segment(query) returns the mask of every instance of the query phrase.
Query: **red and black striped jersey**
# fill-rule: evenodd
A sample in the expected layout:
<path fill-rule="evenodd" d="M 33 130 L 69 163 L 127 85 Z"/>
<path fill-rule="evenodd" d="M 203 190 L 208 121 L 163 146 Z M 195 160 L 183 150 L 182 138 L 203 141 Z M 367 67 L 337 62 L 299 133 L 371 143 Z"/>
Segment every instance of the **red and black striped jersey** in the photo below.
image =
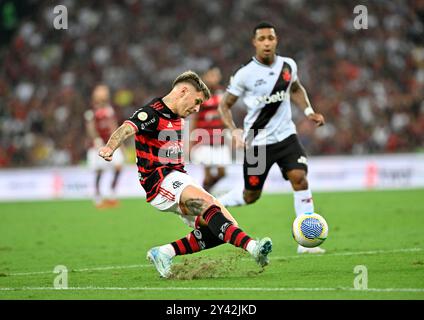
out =
<path fill-rule="evenodd" d="M 125 122 L 131 125 L 136 129 L 135 140 L 135 145 L 137 160 L 137 164 L 140 183 L 146 192 L 147 196 L 147 201 L 150 202 L 158 194 L 160 186 L 165 176 L 174 170 L 185 172 L 184 165 L 182 135 L 184 120 L 170 110 L 164 103 L 161 98 L 155 98 L 151 102 L 139 109 Z"/>
<path fill-rule="evenodd" d="M 197 141 L 200 144 L 205 144 L 212 145 L 217 144 L 222 145 L 224 142 L 224 138 L 222 132 L 224 128 L 224 124 L 221 118 L 221 116 L 218 110 L 218 107 L 221 100 L 222 96 L 219 92 L 216 92 L 206 101 L 202 104 L 200 109 L 196 117 L 196 123 L 195 127 L 198 129 L 202 129 L 207 131 L 208 136 L 200 138 L 199 134 Z"/>

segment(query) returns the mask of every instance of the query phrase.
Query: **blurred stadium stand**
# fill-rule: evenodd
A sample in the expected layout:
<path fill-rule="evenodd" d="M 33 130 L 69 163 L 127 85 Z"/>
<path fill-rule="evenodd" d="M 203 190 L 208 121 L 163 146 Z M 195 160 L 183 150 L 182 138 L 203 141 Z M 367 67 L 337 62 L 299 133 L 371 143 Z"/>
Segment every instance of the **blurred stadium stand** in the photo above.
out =
<path fill-rule="evenodd" d="M 252 27 L 261 20 L 272 21 L 277 27 L 280 54 L 292 57 L 297 61 L 301 79 L 308 91 L 313 105 L 326 116 L 327 126 L 317 129 L 293 108 L 299 134 L 309 154 L 322 155 L 416 152 L 424 151 L 424 1 L 367 1 L 369 29 L 353 30 L 353 8 L 359 1 L 306 0 L 268 1 L 245 0 L 229 1 L 121 0 L 84 1 L 80 0 L 63 0 L 58 3 L 54 1 L 2 1 L 0 8 L 1 19 L 0 74 L 0 167 L 59 166 L 85 162 L 88 139 L 85 134 L 83 113 L 89 106 L 90 91 L 97 83 L 104 82 L 112 88 L 114 102 L 122 120 L 153 96 L 164 94 L 169 88 L 170 81 L 186 68 L 201 72 L 214 63 L 222 69 L 225 84 L 234 70 L 255 53 L 250 41 Z M 65 5 L 69 13 L 68 30 L 54 30 L 53 25 L 53 7 L 58 4 Z M 238 108 L 238 123 L 242 117 L 242 108 Z"/>

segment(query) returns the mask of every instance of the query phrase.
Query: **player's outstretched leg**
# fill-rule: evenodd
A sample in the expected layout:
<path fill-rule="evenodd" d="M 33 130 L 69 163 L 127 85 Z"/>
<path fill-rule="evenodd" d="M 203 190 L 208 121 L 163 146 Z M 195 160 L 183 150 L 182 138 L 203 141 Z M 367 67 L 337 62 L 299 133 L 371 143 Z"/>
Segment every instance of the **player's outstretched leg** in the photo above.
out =
<path fill-rule="evenodd" d="M 161 277 L 168 278 L 171 274 L 172 259 L 176 256 L 190 254 L 215 247 L 225 243 L 225 242 L 212 234 L 208 227 L 201 226 L 197 229 L 192 231 L 185 237 L 175 241 L 174 242 L 150 249 L 147 254 L 147 259 L 151 261 L 155 266 Z M 252 254 L 256 262 L 263 267 L 269 264 L 268 254 L 272 251 L 272 242 L 270 238 L 263 238 L 263 239 L 256 241 L 256 245 L 253 247 Z"/>
<path fill-rule="evenodd" d="M 196 229 L 191 232 L 185 237 L 168 244 L 150 249 L 146 257 L 155 265 L 157 270 L 162 277 L 168 277 L 171 275 L 172 259 L 177 255 L 182 255 L 194 253 L 202 250 L 212 248 L 228 242 L 249 252 L 260 266 L 265 266 L 269 263 L 268 256 L 272 249 L 272 239 L 266 238 L 259 240 L 254 240 L 239 228 L 237 223 L 230 213 L 212 196 L 200 188 L 190 185 L 185 188 L 180 198 L 179 204 L 184 215 L 197 216 Z"/>
<path fill-rule="evenodd" d="M 224 242 L 226 242 L 243 249 L 249 252 L 261 266 L 266 265 L 268 255 L 272 249 L 272 241 L 268 238 L 259 241 L 254 240 L 241 229 L 237 225 L 232 217 L 224 207 L 221 208 L 220 203 L 213 197 L 203 190 L 191 185 L 184 189 L 181 195 L 180 204 L 189 215 L 201 215 L 203 223 L 207 226 L 213 235 Z"/>
<path fill-rule="evenodd" d="M 171 274 L 172 259 L 176 256 L 190 254 L 203 250 L 212 248 L 225 243 L 225 242 L 221 240 L 212 234 L 208 227 L 204 226 L 200 226 L 184 237 L 169 244 L 166 244 L 159 247 L 152 248 L 148 253 L 147 257 L 155 266 L 162 277 L 169 277 Z"/>

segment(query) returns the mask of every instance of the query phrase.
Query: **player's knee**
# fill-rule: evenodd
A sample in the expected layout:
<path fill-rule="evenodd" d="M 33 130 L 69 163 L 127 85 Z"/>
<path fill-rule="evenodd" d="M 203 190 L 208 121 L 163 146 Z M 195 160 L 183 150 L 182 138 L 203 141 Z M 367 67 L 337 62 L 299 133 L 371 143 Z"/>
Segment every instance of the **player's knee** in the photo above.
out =
<path fill-rule="evenodd" d="M 203 215 L 207 209 L 214 205 L 215 205 L 215 198 L 211 195 L 192 186 L 188 186 L 188 187 L 184 189 L 181 196 L 179 205 L 183 214 L 187 214 L 189 215 L 196 216 Z"/>
<path fill-rule="evenodd" d="M 216 198 L 211 195 L 209 195 L 205 197 L 205 201 L 207 205 L 211 206 L 213 205 L 217 205 L 218 203 Z"/>
<path fill-rule="evenodd" d="M 201 210 L 199 210 L 199 215 L 203 215 L 206 210 L 212 206 L 213 206 L 217 205 L 215 200 L 214 197 L 207 195 L 206 195 L 201 198 L 203 199 L 196 199 L 199 200 L 199 207 L 201 207 Z"/>
<path fill-rule="evenodd" d="M 246 203 L 247 204 L 251 204 L 255 202 L 260 198 L 261 194 L 261 192 L 244 192 L 243 196 Z"/>
<path fill-rule="evenodd" d="M 296 177 L 293 179 L 291 181 L 293 188 L 295 191 L 306 190 L 308 189 L 308 181 L 305 175 L 301 175 L 303 176 Z"/>

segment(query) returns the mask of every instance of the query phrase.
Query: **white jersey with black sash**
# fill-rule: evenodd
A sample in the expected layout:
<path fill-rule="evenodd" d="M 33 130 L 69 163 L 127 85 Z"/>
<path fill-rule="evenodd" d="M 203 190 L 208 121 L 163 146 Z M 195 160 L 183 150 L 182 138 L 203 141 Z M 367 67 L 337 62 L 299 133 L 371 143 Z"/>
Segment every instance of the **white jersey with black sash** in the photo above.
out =
<path fill-rule="evenodd" d="M 227 89 L 229 93 L 238 97 L 242 97 L 244 103 L 247 107 L 247 114 L 244 120 L 244 138 L 248 145 L 263 145 L 273 144 L 281 141 L 296 132 L 295 126 L 292 120 L 290 97 L 290 88 L 292 83 L 297 80 L 297 65 L 293 59 L 286 57 L 276 56 L 272 65 L 265 65 L 260 63 L 254 56 L 249 62 L 238 69 L 231 79 Z"/>

